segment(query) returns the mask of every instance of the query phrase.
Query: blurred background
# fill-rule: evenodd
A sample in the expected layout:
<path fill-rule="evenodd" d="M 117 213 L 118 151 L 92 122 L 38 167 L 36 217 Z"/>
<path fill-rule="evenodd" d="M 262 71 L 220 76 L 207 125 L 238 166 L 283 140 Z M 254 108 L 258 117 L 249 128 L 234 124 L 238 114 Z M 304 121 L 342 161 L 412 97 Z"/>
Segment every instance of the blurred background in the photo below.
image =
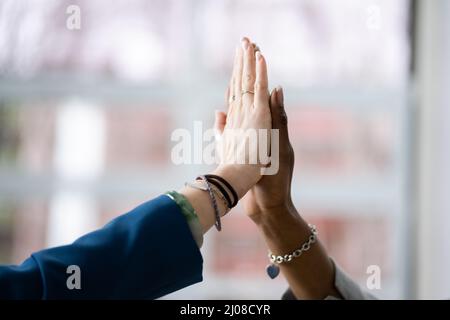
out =
<path fill-rule="evenodd" d="M 112 1 L 0 0 L 0 264 L 19 263 L 36 250 L 70 242 L 141 203 L 168 190 L 176 189 L 210 167 L 202 165 L 174 165 L 171 160 L 171 132 L 179 127 L 192 130 L 195 119 L 203 121 L 205 129 L 213 125 L 214 110 L 224 107 L 223 97 L 231 71 L 234 49 L 243 35 L 248 36 L 260 46 L 268 61 L 270 86 L 283 85 L 292 141 L 296 156 L 293 195 L 296 206 L 307 220 L 317 225 L 323 242 L 336 262 L 365 288 L 368 266 L 377 265 L 381 270 L 381 289 L 371 292 L 381 298 L 450 298 L 450 202 L 448 195 L 450 176 L 450 130 L 446 124 L 450 119 L 450 1 L 366 0 L 213 0 L 128 0 Z M 202 251 L 205 262 L 204 282 L 171 294 L 165 298 L 210 299 L 279 299 L 287 285 L 283 279 L 270 280 L 265 274 L 266 248 L 255 227 L 239 207 L 225 218 L 223 232 L 208 232 Z M 71 4 L 80 9 L 80 28 L 68 28 L 67 21 L 73 13 Z"/>

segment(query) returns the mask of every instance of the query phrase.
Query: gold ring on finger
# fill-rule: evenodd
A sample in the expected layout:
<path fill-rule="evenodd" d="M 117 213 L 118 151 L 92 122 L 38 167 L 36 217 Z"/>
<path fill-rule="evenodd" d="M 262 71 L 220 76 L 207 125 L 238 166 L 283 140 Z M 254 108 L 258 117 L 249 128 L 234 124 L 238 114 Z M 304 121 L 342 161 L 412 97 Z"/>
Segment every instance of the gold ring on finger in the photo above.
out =
<path fill-rule="evenodd" d="M 250 90 L 242 90 L 241 95 L 242 96 L 246 94 L 254 94 L 254 92 Z"/>

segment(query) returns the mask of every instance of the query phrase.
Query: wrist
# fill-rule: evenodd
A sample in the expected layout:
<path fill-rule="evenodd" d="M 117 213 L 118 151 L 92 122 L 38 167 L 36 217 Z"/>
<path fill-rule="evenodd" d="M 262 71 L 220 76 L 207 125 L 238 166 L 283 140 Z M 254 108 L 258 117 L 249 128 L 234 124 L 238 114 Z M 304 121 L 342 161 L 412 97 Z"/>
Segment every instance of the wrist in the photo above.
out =
<path fill-rule="evenodd" d="M 220 176 L 226 180 L 235 190 L 240 200 L 243 197 L 251 187 L 257 183 L 261 177 L 260 168 L 257 166 L 246 165 L 236 164 L 224 165 L 219 165 L 212 173 Z"/>
<path fill-rule="evenodd" d="M 298 244 L 299 239 L 305 238 L 310 232 L 308 225 L 296 211 L 288 210 L 274 214 L 262 216 L 257 224 L 259 230 L 268 243 L 272 243 L 272 251 L 277 252 L 284 252 L 283 248 L 288 247 L 287 251 L 288 251 Z"/>
<path fill-rule="evenodd" d="M 250 212 L 247 213 L 257 225 L 262 224 L 268 224 L 275 223 L 277 219 L 283 218 L 284 217 L 297 216 L 299 215 L 290 197 L 289 198 L 275 203 L 271 201 L 271 204 L 263 203 L 264 204 L 259 203 L 251 208 Z M 268 200 L 264 202 L 269 202 Z"/>
<path fill-rule="evenodd" d="M 295 224 L 302 220 L 298 212 L 291 202 L 287 202 L 281 205 L 263 209 L 261 211 L 258 215 L 257 219 L 253 219 L 257 226 L 261 231 L 265 232 L 269 231 L 269 233 L 280 229 L 281 232 L 285 225 Z"/>

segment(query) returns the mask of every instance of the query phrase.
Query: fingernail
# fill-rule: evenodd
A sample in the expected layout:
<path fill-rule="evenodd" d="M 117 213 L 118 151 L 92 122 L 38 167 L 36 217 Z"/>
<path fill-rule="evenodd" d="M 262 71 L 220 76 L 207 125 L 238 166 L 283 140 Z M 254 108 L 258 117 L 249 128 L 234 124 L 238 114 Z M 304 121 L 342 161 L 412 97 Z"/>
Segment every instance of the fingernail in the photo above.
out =
<path fill-rule="evenodd" d="M 277 99 L 276 94 L 276 88 L 273 88 L 270 92 L 269 94 L 270 98 L 271 99 L 272 99 L 272 95 L 275 99 Z"/>
<path fill-rule="evenodd" d="M 262 56 L 262 55 L 258 50 L 256 53 L 256 58 L 257 60 L 261 60 Z"/>
<path fill-rule="evenodd" d="M 249 43 L 247 39 L 245 38 L 243 38 L 242 41 L 242 46 L 244 50 L 247 50 L 248 46 L 249 48 Z"/>
<path fill-rule="evenodd" d="M 283 90 L 281 86 L 279 86 L 276 88 L 277 94 L 277 101 L 279 105 L 280 106 L 284 106 L 284 97 Z"/>

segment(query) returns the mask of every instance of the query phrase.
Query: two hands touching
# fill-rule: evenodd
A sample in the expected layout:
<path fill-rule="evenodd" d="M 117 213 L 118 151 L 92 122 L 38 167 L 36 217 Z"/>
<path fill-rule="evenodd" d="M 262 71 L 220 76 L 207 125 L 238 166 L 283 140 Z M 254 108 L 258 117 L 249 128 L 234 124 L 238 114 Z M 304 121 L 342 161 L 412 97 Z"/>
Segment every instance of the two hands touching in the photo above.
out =
<path fill-rule="evenodd" d="M 335 287 L 335 267 L 318 239 L 300 255 L 288 257 L 301 246 L 306 244 L 312 235 L 312 229 L 297 211 L 291 198 L 291 184 L 294 162 L 294 153 L 289 140 L 287 118 L 284 108 L 284 94 L 282 88 L 278 87 L 269 93 L 266 59 L 256 46 L 247 38 L 243 38 L 240 45 L 236 50 L 232 75 L 226 95 L 228 107 L 227 113 L 216 111 L 215 128 L 218 133 L 220 164 L 212 173 L 225 179 L 235 189 L 238 199 L 243 199 L 244 208 L 248 216 L 252 219 L 273 255 L 287 260 L 268 270 L 269 275 L 276 275 L 280 271 L 289 283 L 292 296 L 303 299 L 322 299 L 330 296 L 341 298 Z M 279 148 L 269 148 L 278 151 L 278 172 L 272 175 L 262 175 L 268 164 L 261 161 L 249 161 L 253 159 L 260 159 L 261 149 L 267 153 L 267 147 L 258 136 L 256 147 L 249 140 L 249 136 L 235 133 L 248 131 L 269 132 L 273 129 L 278 130 L 277 141 L 270 141 L 271 144 L 277 143 Z M 211 214 L 211 202 L 207 193 L 186 186 L 181 192 L 189 201 L 197 214 L 204 233 L 215 223 L 215 215 Z M 226 215 L 229 208 L 221 202 L 217 205 L 220 216 Z M 277 155 L 271 154 L 271 160 Z"/>
<path fill-rule="evenodd" d="M 257 225 L 270 212 L 293 207 L 290 194 L 291 181 L 294 162 L 294 153 L 289 140 L 286 114 L 284 110 L 284 99 L 282 87 L 278 87 L 269 93 L 268 77 L 266 60 L 259 50 L 248 38 L 243 38 L 242 45 L 236 49 L 233 71 L 227 93 L 228 113 L 216 112 L 215 127 L 220 135 L 221 151 L 221 164 L 217 170 L 233 166 L 238 173 L 239 179 L 234 180 L 238 190 L 246 190 L 246 193 L 240 192 L 241 196 L 246 195 L 243 199 L 246 213 Z M 247 162 L 237 165 L 232 161 L 237 158 L 255 158 L 259 156 L 250 153 L 256 153 L 260 150 L 252 148 L 245 149 L 242 145 L 249 142 L 242 139 L 236 139 L 231 133 L 235 129 L 264 129 L 268 131 L 275 129 L 279 131 L 279 142 L 279 171 L 273 175 L 261 175 L 262 164 L 258 162 L 252 164 Z M 245 152 L 245 155 L 236 155 L 236 153 Z"/>
<path fill-rule="evenodd" d="M 294 153 L 289 139 L 286 113 L 284 109 L 284 94 L 282 88 L 278 87 L 269 93 L 268 77 L 266 60 L 257 47 L 247 38 L 243 38 L 241 44 L 236 50 L 232 75 L 227 93 L 228 113 L 216 112 L 215 127 L 220 134 L 221 152 L 221 163 L 214 173 L 226 178 L 237 191 L 239 198 L 243 198 L 244 210 L 256 225 L 270 250 L 276 255 L 284 255 L 292 252 L 308 239 L 311 232 L 310 228 L 297 211 L 291 199 L 291 184 L 294 161 Z M 281 271 L 288 282 L 293 295 L 298 298 L 309 299 L 322 299 L 328 296 L 340 297 L 334 285 L 334 266 L 319 240 L 307 253 L 286 263 L 279 264 Z M 253 163 L 236 164 L 233 159 L 251 159 L 258 148 L 245 147 L 246 139 L 237 139 L 226 129 L 268 129 L 278 129 L 279 140 L 270 143 L 278 143 L 279 159 L 278 173 L 271 175 L 261 175 L 261 169 L 264 165 L 259 162 Z"/>
<path fill-rule="evenodd" d="M 227 101 L 229 105 L 228 114 L 221 112 L 216 112 L 215 127 L 222 136 L 225 129 L 235 128 L 246 129 L 274 129 L 279 130 L 279 158 L 281 162 L 277 174 L 261 176 L 255 173 L 255 179 L 259 179 L 247 193 L 244 199 L 246 212 L 256 223 L 262 215 L 270 209 L 285 207 L 290 202 L 290 187 L 294 162 L 294 155 L 289 140 L 287 128 L 287 118 L 284 108 L 284 99 L 282 87 L 278 87 L 269 94 L 267 67 L 265 59 L 259 50 L 245 37 L 242 41 L 242 48 L 237 47 L 232 75 L 227 93 Z M 233 147 L 227 146 L 224 152 L 230 159 L 233 151 Z M 254 172 L 256 168 L 250 167 L 245 171 Z M 226 137 L 221 137 L 221 141 L 227 141 Z M 256 152 L 259 150 L 249 150 L 249 152 Z"/>

